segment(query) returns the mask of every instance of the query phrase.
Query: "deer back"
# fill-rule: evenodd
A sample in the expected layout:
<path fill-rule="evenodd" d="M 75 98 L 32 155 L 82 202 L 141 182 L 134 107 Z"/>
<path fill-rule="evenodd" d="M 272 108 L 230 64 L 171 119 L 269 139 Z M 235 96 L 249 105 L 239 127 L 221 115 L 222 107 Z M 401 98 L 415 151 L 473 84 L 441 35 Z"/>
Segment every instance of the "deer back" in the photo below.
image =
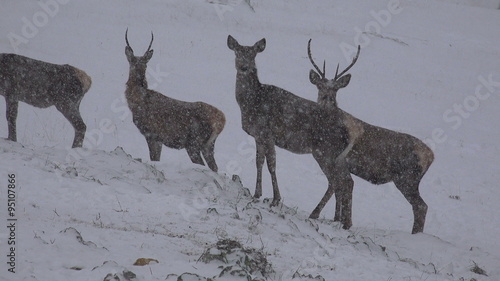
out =
<path fill-rule="evenodd" d="M 376 126 L 363 122 L 363 128 L 364 132 L 356 142 L 351 152 L 348 156 L 349 162 L 352 168 L 352 172 L 358 176 L 376 184 L 385 183 L 393 180 L 404 171 L 412 171 L 417 175 L 423 175 L 427 170 L 434 158 L 433 153 L 428 146 L 424 144 L 421 140 L 408 134 L 391 130 Z"/>
<path fill-rule="evenodd" d="M 24 102 L 34 106 L 42 108 L 57 104 L 63 104 L 68 102 L 75 103 L 80 101 L 91 86 L 91 78 L 83 71 L 69 65 L 59 65 L 45 62 L 14 54 L 0 54 L 0 93 L 7 96 L 8 95 L 18 101 Z"/>
<path fill-rule="evenodd" d="M 220 133 L 224 127 L 225 123 L 225 118 L 223 113 L 215 107 L 202 102 L 188 102 L 182 101 L 165 96 L 155 91 L 146 89 L 135 89 L 143 92 L 142 98 L 132 106 L 129 100 L 129 105 L 133 115 L 134 122 L 143 135 L 150 135 L 170 147 L 180 149 L 185 147 L 189 144 L 198 142 L 203 143 L 207 141 L 212 137 L 214 132 Z"/>

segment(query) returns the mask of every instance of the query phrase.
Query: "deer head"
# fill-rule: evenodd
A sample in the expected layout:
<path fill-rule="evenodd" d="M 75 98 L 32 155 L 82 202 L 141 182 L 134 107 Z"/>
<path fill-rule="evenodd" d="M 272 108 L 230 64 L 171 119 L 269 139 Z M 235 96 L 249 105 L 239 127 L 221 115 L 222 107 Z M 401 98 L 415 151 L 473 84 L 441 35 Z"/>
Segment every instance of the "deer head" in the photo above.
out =
<path fill-rule="evenodd" d="M 151 48 L 154 37 L 152 32 L 151 35 L 151 41 L 148 48 L 143 56 L 134 56 L 134 52 L 129 43 L 127 35 L 128 30 L 127 28 L 125 36 L 126 43 L 127 45 L 125 49 L 125 53 L 130 65 L 130 74 L 136 75 L 137 80 L 145 82 L 145 76 L 147 64 L 152 57 L 153 51 Z"/>
<path fill-rule="evenodd" d="M 235 65 L 236 63 L 236 68 L 239 73 L 246 73 L 256 69 L 255 60 L 256 55 L 264 50 L 266 46 L 266 42 L 265 38 L 261 39 L 252 46 L 243 46 L 238 43 L 236 39 L 235 40 L 230 34 L 227 39 L 227 44 L 228 48 L 234 51 L 236 56 Z"/>
<path fill-rule="evenodd" d="M 345 74 L 356 62 L 359 56 L 360 52 L 360 46 L 358 45 L 357 53 L 352 62 L 346 69 L 339 74 L 338 72 L 339 68 L 339 63 L 337 66 L 335 77 L 331 80 L 326 78 L 325 65 L 324 61 L 323 67 L 323 71 L 317 66 L 312 57 L 310 48 L 311 38 L 308 43 L 308 56 L 310 60 L 316 71 L 311 69 L 309 75 L 310 82 L 315 85 L 318 89 L 318 104 L 329 107 L 337 107 L 336 96 L 339 89 L 346 87 L 349 83 L 351 78 L 351 74 Z"/>

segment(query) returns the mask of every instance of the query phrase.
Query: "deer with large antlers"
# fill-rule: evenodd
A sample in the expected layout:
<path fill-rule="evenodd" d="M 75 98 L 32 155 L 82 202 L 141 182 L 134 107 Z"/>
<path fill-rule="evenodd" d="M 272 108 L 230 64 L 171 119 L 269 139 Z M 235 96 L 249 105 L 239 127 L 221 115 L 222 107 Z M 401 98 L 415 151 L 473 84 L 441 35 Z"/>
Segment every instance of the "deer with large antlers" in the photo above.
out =
<path fill-rule="evenodd" d="M 420 140 L 410 135 L 393 131 L 366 123 L 344 112 L 345 117 L 349 126 L 356 126 L 361 129 L 361 134 L 351 143 L 352 147 L 345 157 L 349 172 L 374 184 L 394 183 L 412 207 L 414 216 L 413 233 L 423 232 L 427 210 L 427 205 L 421 197 L 419 191 L 419 185 L 422 178 L 432 163 L 434 158 L 432 150 Z M 336 98 L 338 90 L 345 87 L 349 84 L 351 75 L 346 73 L 356 62 L 359 56 L 360 50 L 359 45 L 357 53 L 352 62 L 346 69 L 339 74 L 337 69 L 334 79 L 327 79 L 324 64 L 322 72 L 312 58 L 310 47 L 311 40 L 308 42 L 308 56 L 316 71 L 310 69 L 309 80 L 318 88 L 318 104 L 331 109 L 338 109 Z M 352 201 L 352 193 L 350 194 L 341 194 L 342 200 L 336 202 L 335 221 L 351 222 L 351 211 L 345 215 L 343 203 Z M 353 189 L 341 189 L 340 193 L 347 190 Z"/>
<path fill-rule="evenodd" d="M 242 46 L 229 34 L 227 41 L 228 48 L 235 52 L 236 80 L 235 95 L 241 110 L 241 118 L 243 130 L 254 138 L 256 143 L 256 157 L 257 175 L 256 188 L 254 197 L 259 198 L 262 194 L 262 168 L 265 160 L 271 175 L 273 190 L 273 197 L 272 206 L 277 205 L 281 199 L 275 170 L 276 164 L 276 158 L 275 145 L 297 154 L 312 154 L 326 176 L 328 180 L 328 189 L 318 205 L 311 214 L 310 218 L 316 218 L 335 191 L 344 188 L 352 188 L 353 183 L 345 162 L 345 157 L 350 147 L 349 143 L 360 133 L 358 126 L 347 126 L 341 111 L 336 108 L 329 108 L 323 107 L 312 101 L 297 96 L 285 90 L 272 85 L 268 85 L 260 83 L 255 62 L 256 55 L 264 50 L 266 45 L 265 39 L 260 40 L 252 46 Z M 344 213 L 349 213 L 351 209 L 349 200 L 341 205 Z M 348 190 L 337 194 L 350 194 Z M 343 197 L 337 196 L 337 200 L 344 201 Z M 351 225 L 345 220 L 344 225 Z"/>
<path fill-rule="evenodd" d="M 12 141 L 17 141 L 17 133 L 16 124 L 18 112 L 18 105 L 19 101 L 26 103 L 39 108 L 46 108 L 51 106 L 55 106 L 57 110 L 61 112 L 74 128 L 75 134 L 72 146 L 73 148 L 82 146 L 86 130 L 86 126 L 80 114 L 79 110 L 80 102 L 91 86 L 91 78 L 83 71 L 75 67 L 68 65 L 59 65 L 45 62 L 14 54 L 0 54 L 0 95 L 4 95 L 6 102 L 6 114 L 8 125 L 8 139 Z"/>
<path fill-rule="evenodd" d="M 149 89 L 146 79 L 146 71 L 147 65 L 153 54 L 151 47 L 154 37 L 151 33 L 151 41 L 147 50 L 143 56 L 135 56 L 133 51 L 128 41 L 127 30 L 125 34 L 126 45 L 125 51 L 130 67 L 129 75 L 125 93 L 128 105 L 133 115 L 133 122 L 144 136 L 149 147 L 150 161 L 160 161 L 162 145 L 176 149 L 181 149 L 185 148 L 192 162 L 196 164 L 204 165 L 203 157 L 211 171 L 217 172 L 218 168 L 214 156 L 214 148 L 215 142 L 225 125 L 225 117 L 222 111 L 208 104 L 201 102 L 185 102 L 168 97 Z"/>

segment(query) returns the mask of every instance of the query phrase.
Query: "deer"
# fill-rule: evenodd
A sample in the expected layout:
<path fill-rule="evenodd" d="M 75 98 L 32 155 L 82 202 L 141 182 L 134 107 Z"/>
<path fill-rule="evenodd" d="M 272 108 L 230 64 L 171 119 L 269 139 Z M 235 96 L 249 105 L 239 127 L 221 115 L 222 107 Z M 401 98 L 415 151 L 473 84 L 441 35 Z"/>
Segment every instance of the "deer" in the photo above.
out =
<path fill-rule="evenodd" d="M 320 212 L 336 190 L 352 188 L 353 183 L 345 162 L 345 157 L 351 147 L 350 143 L 360 134 L 360 128 L 355 124 L 349 127 L 344 117 L 344 113 L 337 108 L 322 107 L 315 102 L 298 96 L 277 86 L 264 84 L 259 81 L 255 59 L 257 54 L 263 52 L 266 46 L 265 37 L 251 46 L 241 46 L 230 34 L 227 39 L 227 47 L 235 53 L 236 80 L 235 94 L 241 113 L 242 129 L 256 140 L 256 159 L 257 177 L 254 198 L 260 198 L 262 194 L 262 170 L 264 162 L 267 162 L 267 167 L 271 176 L 273 191 L 273 199 L 270 206 L 277 206 L 281 200 L 276 173 L 276 156 L 275 145 L 296 154 L 311 154 L 318 164 L 328 179 L 328 188 L 321 200 L 311 214 L 309 218 L 318 218 Z M 350 194 L 349 190 L 336 193 L 337 200 L 344 202 L 341 206 L 345 214 L 350 212 L 350 201 L 340 195 Z M 345 226 L 350 222 L 345 221 Z"/>
<path fill-rule="evenodd" d="M 408 134 L 398 132 L 372 125 L 360 120 L 338 108 L 336 99 L 337 91 L 347 86 L 351 78 L 351 74 L 345 74 L 356 62 L 360 53 L 360 45 L 350 65 L 339 74 L 339 63 L 333 79 L 326 79 L 325 62 L 322 71 L 313 60 L 311 53 L 311 39 L 308 44 L 308 57 L 315 70 L 311 69 L 309 75 L 310 82 L 317 87 L 318 93 L 317 102 L 320 106 L 332 109 L 337 109 L 343 112 L 343 115 L 349 126 L 356 126 L 361 129 L 361 133 L 354 141 L 345 159 L 349 172 L 373 184 L 378 185 L 393 182 L 397 188 L 411 205 L 413 210 L 414 220 L 412 234 L 423 232 L 428 207 L 420 195 L 419 188 L 421 180 L 434 160 L 434 155 L 431 149 L 419 139 Z M 352 194 L 345 194 L 340 196 L 345 200 L 336 202 L 336 207 L 334 221 L 348 222 L 348 228 L 351 224 L 351 212 L 343 213 L 343 204 L 347 201 L 351 206 Z M 340 189 L 340 192 L 351 191 L 353 189 Z"/>
<path fill-rule="evenodd" d="M 126 83 L 125 96 L 133 117 L 133 122 L 146 140 L 149 150 L 151 161 L 160 161 L 162 145 L 175 149 L 186 149 L 188 155 L 193 163 L 205 166 L 203 159 L 212 171 L 217 172 L 218 168 L 214 156 L 215 141 L 224 128 L 226 120 L 224 113 L 215 107 L 203 102 L 186 102 L 171 98 L 148 88 L 146 77 L 147 64 L 153 55 L 152 45 L 154 37 L 152 32 L 149 46 L 143 56 L 135 56 L 128 40 L 128 28 L 125 34 L 126 45 L 125 52 L 129 65 L 129 77 Z"/>
<path fill-rule="evenodd" d="M 8 140 L 17 142 L 17 126 L 18 106 L 20 101 L 38 108 L 47 108 L 51 106 L 55 106 L 71 124 L 74 128 L 75 132 L 72 148 L 82 147 L 86 131 L 86 126 L 81 116 L 79 109 L 81 101 L 91 86 L 92 80 L 85 72 L 73 66 L 66 64 L 62 65 L 54 64 L 38 60 L 15 54 L 4 53 L 0 55 L 0 95 L 5 96 L 6 106 L 6 115 L 8 126 Z"/>

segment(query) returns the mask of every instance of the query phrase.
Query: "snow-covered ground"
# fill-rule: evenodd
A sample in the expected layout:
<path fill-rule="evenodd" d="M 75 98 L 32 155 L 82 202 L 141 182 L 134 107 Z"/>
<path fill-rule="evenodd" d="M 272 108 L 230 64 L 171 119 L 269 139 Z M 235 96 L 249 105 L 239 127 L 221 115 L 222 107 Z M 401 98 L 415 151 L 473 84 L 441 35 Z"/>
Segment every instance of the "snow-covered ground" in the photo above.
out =
<path fill-rule="evenodd" d="M 409 0 L 312 1 L 290 0 L 265 1 L 215 0 L 141 1 L 4 0 L 0 12 L 0 52 L 13 52 L 53 63 L 68 63 L 86 71 L 93 79 L 92 86 L 79 108 L 88 127 L 84 149 L 70 149 L 74 133 L 72 127 L 55 108 L 38 109 L 20 103 L 18 121 L 18 144 L 0 139 L 0 221 L 0 280 L 103 280 L 110 272 L 125 281 L 133 271 L 137 280 L 172 280 L 187 272 L 210 278 L 221 273 L 221 262 L 204 263 L 200 257 L 207 251 L 213 255 L 216 241 L 236 240 L 246 249 L 264 253 L 274 272 L 267 275 L 269 280 L 310 280 L 319 275 L 328 280 L 500 280 L 500 185 L 500 136 L 497 123 L 500 118 L 500 11 L 495 1 Z M 412 209 L 392 183 L 377 187 L 355 177 L 352 229 L 346 232 L 333 222 L 334 198 L 324 209 L 320 220 L 311 221 L 306 218 L 326 191 L 327 181 L 311 155 L 297 155 L 278 149 L 278 177 L 284 205 L 272 208 L 264 201 L 254 202 L 247 194 L 254 191 L 255 176 L 254 141 L 241 130 L 240 113 L 234 97 L 234 54 L 225 46 L 228 33 L 247 46 L 265 37 L 267 49 L 256 57 L 261 81 L 279 86 L 314 101 L 317 91 L 308 79 L 307 41 L 312 38 L 313 54 L 317 61 L 327 60 L 327 77 L 332 77 L 337 63 L 346 67 L 356 44 L 362 44 L 360 59 L 350 72 L 353 76 L 350 85 L 337 94 L 340 107 L 366 122 L 411 134 L 425 140 L 434 150 L 436 159 L 421 183 L 420 191 L 429 208 L 424 234 L 411 235 Z M 177 151 L 164 147 L 160 163 L 149 162 L 146 142 L 133 123 L 123 95 L 128 74 L 124 35 L 126 28 L 136 55 L 146 50 L 153 30 L 155 54 L 149 64 L 149 86 L 171 97 L 189 101 L 203 100 L 223 110 L 228 121 L 215 146 L 220 173 L 191 163 L 185 151 Z M 6 187 L 9 173 L 16 175 L 16 274 L 8 272 L 9 237 Z M 269 175 L 264 171 L 264 197 L 272 197 Z M 133 265 L 139 257 L 158 260 L 142 267 Z M 0 117 L 0 137 L 7 137 L 7 123 Z M 217 280 L 240 280 L 227 274 Z M 5 112 L 5 101 L 0 98 L 0 112 Z M 231 178 L 236 173 L 243 184 Z"/>

